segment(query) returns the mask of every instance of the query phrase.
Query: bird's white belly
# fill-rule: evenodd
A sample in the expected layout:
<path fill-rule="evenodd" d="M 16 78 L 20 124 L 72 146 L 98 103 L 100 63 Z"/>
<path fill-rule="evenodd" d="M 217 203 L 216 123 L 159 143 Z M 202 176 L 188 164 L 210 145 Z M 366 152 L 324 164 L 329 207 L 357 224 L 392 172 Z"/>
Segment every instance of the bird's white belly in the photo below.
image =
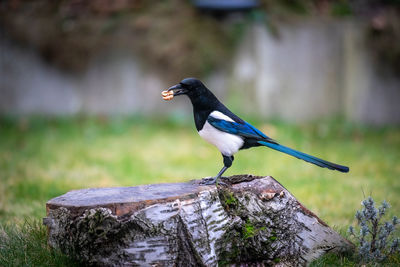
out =
<path fill-rule="evenodd" d="M 199 134 L 203 139 L 217 147 L 222 154 L 226 156 L 230 156 L 236 153 L 242 146 L 244 142 L 242 138 L 238 136 L 221 131 L 210 125 L 207 121 L 199 132 Z"/>

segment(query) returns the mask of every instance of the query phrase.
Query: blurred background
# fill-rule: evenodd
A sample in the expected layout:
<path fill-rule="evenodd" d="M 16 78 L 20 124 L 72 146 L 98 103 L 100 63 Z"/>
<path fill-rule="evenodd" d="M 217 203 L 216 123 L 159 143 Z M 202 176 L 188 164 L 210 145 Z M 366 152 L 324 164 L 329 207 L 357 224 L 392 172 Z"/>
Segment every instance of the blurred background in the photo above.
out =
<path fill-rule="evenodd" d="M 215 175 L 223 164 L 218 151 L 200 139 L 195 131 L 190 102 L 182 96 L 167 102 L 163 101 L 160 92 L 187 77 L 199 77 L 227 106 L 275 139 L 286 145 L 337 163 L 350 166 L 350 174 L 329 171 L 266 149 L 256 149 L 240 152 L 226 175 L 245 173 L 274 176 L 302 202 L 324 220 L 342 230 L 354 223 L 353 216 L 364 196 L 371 195 L 379 202 L 385 199 L 392 204 L 391 213 L 400 213 L 400 5 L 398 0 L 286 0 L 280 1 L 258 0 L 192 0 L 145 1 L 141 0 L 36 0 L 2 0 L 0 8 L 0 223 L 21 223 L 28 218 L 40 219 L 45 216 L 45 201 L 71 190 L 88 187 L 123 186 L 152 183 L 185 181 Z"/>
<path fill-rule="evenodd" d="M 242 111 L 266 118 L 280 118 L 292 121 L 301 122 L 340 114 L 355 122 L 379 125 L 400 123 L 400 25 L 398 1 L 343 1 L 316 0 L 300 1 L 255 1 L 250 0 L 188 1 L 179 0 L 163 1 L 124 0 L 116 1 L 103 0 L 85 1 L 32 1 L 14 0 L 1 3 L 1 88 L 0 111 L 4 114 L 33 114 L 56 115 L 86 114 L 105 115 L 141 113 L 146 114 L 173 113 L 180 114 L 188 110 L 181 101 L 172 105 L 161 104 L 160 91 L 186 77 L 200 77 L 225 101 L 234 105 L 240 99 Z"/>

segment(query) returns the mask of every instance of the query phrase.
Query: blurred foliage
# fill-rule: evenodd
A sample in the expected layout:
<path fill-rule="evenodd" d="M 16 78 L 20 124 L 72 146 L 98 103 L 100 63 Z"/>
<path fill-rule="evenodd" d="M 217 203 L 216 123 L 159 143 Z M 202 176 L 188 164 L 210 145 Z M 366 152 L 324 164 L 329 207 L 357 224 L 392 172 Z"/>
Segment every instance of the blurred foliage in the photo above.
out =
<path fill-rule="evenodd" d="M 0 118 L 0 228 L 0 235 L 5 236 L 0 238 L 0 265 L 5 262 L 13 263 L 42 262 L 49 264 L 36 264 L 57 266 L 51 262 L 59 261 L 62 266 L 66 261 L 45 246 L 45 230 L 43 226 L 25 224 L 26 219 L 39 220 L 45 216 L 45 204 L 47 200 L 65 193 L 70 190 L 91 187 L 127 186 L 165 182 L 178 182 L 215 175 L 222 165 L 222 158 L 216 149 L 202 140 L 196 133 L 191 117 L 164 117 L 153 118 L 136 116 L 132 117 L 81 117 L 52 119 L 39 117 L 25 118 Z M 379 201 L 385 199 L 392 204 L 392 209 L 388 212 L 390 216 L 400 213 L 400 166 L 398 162 L 400 155 L 400 127 L 371 128 L 336 119 L 297 125 L 275 120 L 264 122 L 256 118 L 247 119 L 276 140 L 291 147 L 340 164 L 350 166 L 350 173 L 346 174 L 323 169 L 267 148 L 260 148 L 242 151 L 237 154 L 233 166 L 227 170 L 226 175 L 249 173 L 257 175 L 271 175 L 277 179 L 304 204 L 329 224 L 345 235 L 347 227 L 353 222 L 354 215 L 366 193 Z M 316 262 L 314 266 L 338 265 L 355 266 L 354 259 L 335 256 L 327 256 Z M 391 262 L 400 262 L 396 258 Z"/>
<path fill-rule="evenodd" d="M 153 71 L 158 71 L 165 77 L 173 81 L 179 80 L 186 76 L 199 76 L 207 74 L 213 67 L 222 65 L 224 61 L 230 57 L 236 40 L 240 34 L 243 25 L 235 23 L 225 23 L 214 16 L 204 16 L 194 8 L 189 1 L 181 0 L 157 1 L 152 0 L 118 1 L 97 0 L 91 1 L 60 1 L 41 0 L 37 1 L 6 1 L 2 4 L 0 13 L 3 17 L 2 21 L 6 29 L 6 34 L 23 43 L 27 43 L 36 47 L 47 60 L 61 67 L 71 70 L 79 71 L 85 68 L 93 56 L 103 50 L 111 48 L 115 49 L 120 48 L 133 52 L 146 64 L 151 65 Z"/>
<path fill-rule="evenodd" d="M 368 41 L 367 43 L 373 53 L 376 60 L 381 63 L 383 62 L 387 64 L 381 64 L 383 67 L 392 69 L 400 75 L 400 8 L 396 9 L 384 10 L 374 15 L 370 22 L 368 32 Z"/>
<path fill-rule="evenodd" d="M 400 69 L 399 1 L 393 0 L 378 1 L 344 0 L 286 0 L 282 1 L 260 0 L 260 9 L 248 13 L 228 15 L 220 13 L 204 12 L 196 9 L 189 0 L 172 0 L 164 1 L 146 0 L 119 1 L 103 0 L 84 1 L 80 0 L 39 0 L 35 1 L 23 0 L 5 0 L 0 3 L 0 23 L 8 36 L 20 42 L 34 47 L 50 62 L 60 67 L 76 71 L 85 69 L 93 56 L 111 48 L 123 48 L 134 53 L 144 63 L 152 67 L 152 71 L 157 71 L 168 80 L 175 81 L 187 76 L 203 76 L 216 68 L 229 65 L 236 45 L 249 21 L 255 19 L 254 14 L 267 13 L 269 30 L 277 31 L 279 24 L 286 18 L 296 16 L 328 16 L 339 17 L 352 15 L 366 17 L 369 27 L 368 33 L 370 46 L 379 59 L 392 68 Z"/>

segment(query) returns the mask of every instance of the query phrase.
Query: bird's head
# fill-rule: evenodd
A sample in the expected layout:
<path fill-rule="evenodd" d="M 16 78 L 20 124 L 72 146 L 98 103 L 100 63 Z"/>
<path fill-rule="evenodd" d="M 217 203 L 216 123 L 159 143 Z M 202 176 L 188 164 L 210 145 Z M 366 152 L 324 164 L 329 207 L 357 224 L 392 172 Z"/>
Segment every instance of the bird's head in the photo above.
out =
<path fill-rule="evenodd" d="M 193 78 L 185 78 L 179 83 L 171 87 L 166 91 L 171 92 L 173 92 L 173 96 L 184 95 L 184 94 L 189 96 L 189 98 L 191 98 L 199 96 L 207 92 L 208 90 L 200 80 Z"/>

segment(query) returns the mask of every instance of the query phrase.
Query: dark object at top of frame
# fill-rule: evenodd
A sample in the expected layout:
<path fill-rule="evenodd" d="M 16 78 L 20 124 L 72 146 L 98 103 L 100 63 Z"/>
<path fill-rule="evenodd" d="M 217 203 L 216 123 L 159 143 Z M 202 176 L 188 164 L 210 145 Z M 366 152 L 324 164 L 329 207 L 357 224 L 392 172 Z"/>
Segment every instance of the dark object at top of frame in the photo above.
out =
<path fill-rule="evenodd" d="M 203 10 L 214 11 L 222 12 L 239 11 L 246 11 L 250 10 L 259 6 L 259 1 L 257 0 L 193 0 L 193 2 L 194 6 L 198 8 Z"/>

